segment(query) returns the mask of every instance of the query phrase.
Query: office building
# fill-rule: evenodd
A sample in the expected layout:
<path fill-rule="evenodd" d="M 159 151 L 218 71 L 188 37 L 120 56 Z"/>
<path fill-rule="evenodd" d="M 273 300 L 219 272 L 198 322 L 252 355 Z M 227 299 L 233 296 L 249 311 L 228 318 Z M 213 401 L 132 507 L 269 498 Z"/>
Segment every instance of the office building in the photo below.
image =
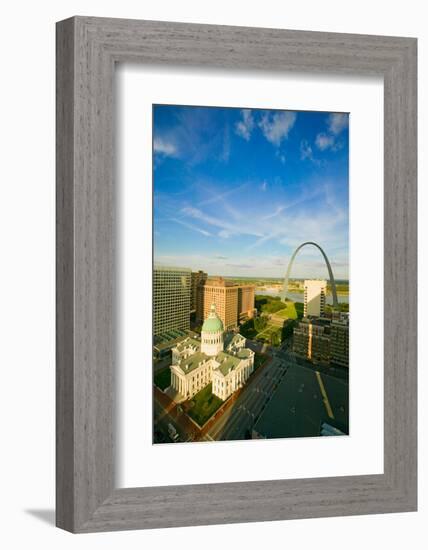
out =
<path fill-rule="evenodd" d="M 331 363 L 332 364 L 344 367 L 349 367 L 349 315 L 342 313 L 340 317 L 332 320 L 330 331 L 330 337 L 331 341 L 330 345 Z"/>
<path fill-rule="evenodd" d="M 311 316 L 320 317 L 324 315 L 327 284 L 325 280 L 304 280 L 304 316 L 307 317 Z"/>
<path fill-rule="evenodd" d="M 199 294 L 198 290 L 200 285 L 206 281 L 208 277 L 207 273 L 200 270 L 199 271 L 191 273 L 191 313 L 195 313 L 197 311 L 198 295 Z"/>
<path fill-rule="evenodd" d="M 329 364 L 330 360 L 330 321 L 325 319 L 315 318 L 312 319 L 304 318 L 293 331 L 293 350 L 296 355 L 309 360 L 315 363 Z"/>
<path fill-rule="evenodd" d="M 197 313 L 197 319 L 201 321 L 206 318 L 210 310 L 211 304 L 215 304 L 217 313 L 223 323 L 225 330 L 230 330 L 237 327 L 239 322 L 254 317 L 255 286 L 251 285 L 237 285 L 230 281 L 225 280 L 223 277 L 209 278 L 198 286 Z"/>
<path fill-rule="evenodd" d="M 153 275 L 153 337 L 172 330 L 188 330 L 190 326 L 191 284 L 191 270 L 187 268 L 159 266 L 155 265 Z"/>
<path fill-rule="evenodd" d="M 254 317 L 255 313 L 255 285 L 238 285 L 238 322 L 243 322 L 249 319 Z"/>

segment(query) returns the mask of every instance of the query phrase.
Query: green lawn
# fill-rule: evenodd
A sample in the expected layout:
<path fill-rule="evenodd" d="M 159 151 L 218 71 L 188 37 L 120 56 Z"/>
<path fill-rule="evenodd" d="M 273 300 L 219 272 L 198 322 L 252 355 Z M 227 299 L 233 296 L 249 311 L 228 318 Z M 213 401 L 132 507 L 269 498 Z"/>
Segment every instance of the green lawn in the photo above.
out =
<path fill-rule="evenodd" d="M 216 412 L 223 403 L 221 399 L 212 394 L 212 384 L 210 383 L 192 398 L 191 405 L 192 405 L 188 411 L 188 415 L 201 426 Z"/>
<path fill-rule="evenodd" d="M 154 376 L 154 382 L 156 386 L 162 390 L 166 389 L 171 383 L 171 374 L 170 369 L 171 368 L 167 367 L 157 371 Z"/>
<path fill-rule="evenodd" d="M 286 307 L 276 312 L 275 313 L 274 315 L 281 318 L 286 319 L 297 319 L 298 315 L 294 302 L 287 302 L 287 303 Z"/>

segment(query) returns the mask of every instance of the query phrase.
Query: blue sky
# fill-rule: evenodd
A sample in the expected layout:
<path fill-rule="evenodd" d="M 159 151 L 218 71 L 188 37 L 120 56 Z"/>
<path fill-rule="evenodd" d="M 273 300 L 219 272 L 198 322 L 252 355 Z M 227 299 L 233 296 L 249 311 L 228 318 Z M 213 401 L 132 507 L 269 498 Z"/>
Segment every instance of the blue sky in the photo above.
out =
<path fill-rule="evenodd" d="M 348 114 L 250 109 L 154 105 L 153 110 L 153 140 L 154 254 L 156 263 L 202 269 L 211 275 L 280 277 L 284 275 L 290 257 L 295 248 L 304 241 L 316 241 L 323 247 L 332 264 L 335 278 L 348 278 Z M 324 277 L 327 273 L 320 254 L 314 247 L 305 247 L 296 259 L 292 273 L 293 277 Z"/>

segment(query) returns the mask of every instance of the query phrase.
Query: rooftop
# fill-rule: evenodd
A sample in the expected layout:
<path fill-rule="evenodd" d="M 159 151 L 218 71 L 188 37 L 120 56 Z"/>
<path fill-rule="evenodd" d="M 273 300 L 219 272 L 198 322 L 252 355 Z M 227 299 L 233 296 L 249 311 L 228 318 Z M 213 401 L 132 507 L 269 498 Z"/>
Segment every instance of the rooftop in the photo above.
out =
<path fill-rule="evenodd" d="M 241 361 L 241 359 L 235 356 L 229 354 L 225 352 L 220 352 L 216 357 L 216 361 L 220 363 L 218 370 L 225 376 L 227 375 L 230 370 L 237 368 Z"/>
<path fill-rule="evenodd" d="M 186 374 L 194 370 L 200 366 L 200 364 L 210 359 L 211 358 L 201 352 L 196 352 L 188 357 L 181 359 L 178 365 L 185 374 Z"/>
<path fill-rule="evenodd" d="M 287 372 L 253 428 L 261 437 L 268 438 L 307 437 L 320 435 L 320 427 L 323 422 L 333 423 L 346 434 L 348 430 L 348 395 L 349 387 L 346 381 L 330 376 L 320 374 L 334 418 L 330 418 L 325 407 L 315 369 L 290 364 Z"/>
<path fill-rule="evenodd" d="M 191 269 L 190 268 L 182 267 L 166 266 L 162 265 L 156 264 L 154 266 L 154 271 L 175 272 L 180 272 L 191 273 Z"/>
<path fill-rule="evenodd" d="M 171 347 L 188 337 L 190 331 L 187 331 L 179 329 L 174 329 L 161 334 L 154 337 L 154 344 L 155 348 L 159 350 L 166 348 Z"/>
<path fill-rule="evenodd" d="M 237 353 L 237 357 L 243 359 L 248 359 L 251 355 L 253 353 L 250 349 L 246 348 L 241 348 Z"/>
<path fill-rule="evenodd" d="M 184 340 L 180 342 L 176 345 L 176 348 L 180 353 L 189 347 L 199 349 L 201 344 L 199 339 L 193 338 L 194 337 L 189 337 Z"/>

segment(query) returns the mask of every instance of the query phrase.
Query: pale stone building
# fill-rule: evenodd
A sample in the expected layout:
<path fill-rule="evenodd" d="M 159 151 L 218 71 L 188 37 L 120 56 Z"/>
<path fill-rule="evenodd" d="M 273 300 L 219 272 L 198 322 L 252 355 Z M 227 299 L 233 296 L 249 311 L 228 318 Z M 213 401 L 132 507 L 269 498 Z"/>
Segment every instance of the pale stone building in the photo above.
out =
<path fill-rule="evenodd" d="M 175 400 L 182 400 L 189 399 L 210 383 L 212 383 L 212 393 L 223 400 L 227 398 L 247 381 L 254 369 L 254 352 L 245 347 L 246 340 L 241 334 L 225 333 L 223 323 L 216 311 L 216 305 L 212 304 L 208 315 L 203 324 L 200 339 L 190 337 L 181 342 L 172 351 L 171 380 L 171 388 L 177 395 Z"/>

